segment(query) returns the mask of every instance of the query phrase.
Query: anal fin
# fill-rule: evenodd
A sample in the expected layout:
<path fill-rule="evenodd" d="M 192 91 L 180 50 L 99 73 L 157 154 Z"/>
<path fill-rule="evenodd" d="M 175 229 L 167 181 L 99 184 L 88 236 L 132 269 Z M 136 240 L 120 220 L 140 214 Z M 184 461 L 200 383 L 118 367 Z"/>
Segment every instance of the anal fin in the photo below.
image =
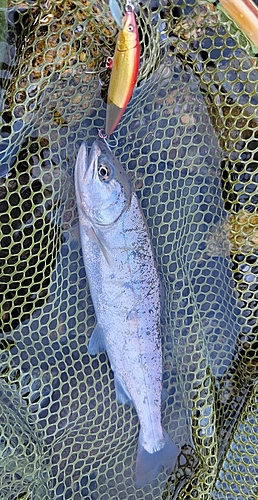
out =
<path fill-rule="evenodd" d="M 117 401 L 122 404 L 131 404 L 132 402 L 130 395 L 128 393 L 124 387 L 119 377 L 114 372 L 114 379 Z"/>
<path fill-rule="evenodd" d="M 92 333 L 88 346 L 88 351 L 91 356 L 95 355 L 106 350 L 104 338 L 104 334 L 102 328 L 99 324 L 97 324 Z"/>

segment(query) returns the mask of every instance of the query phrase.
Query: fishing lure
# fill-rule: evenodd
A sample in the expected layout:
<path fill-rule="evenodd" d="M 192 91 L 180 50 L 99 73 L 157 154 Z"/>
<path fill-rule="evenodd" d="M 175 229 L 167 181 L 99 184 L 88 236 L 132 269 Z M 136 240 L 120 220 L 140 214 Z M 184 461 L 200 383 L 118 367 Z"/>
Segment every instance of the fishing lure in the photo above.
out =
<path fill-rule="evenodd" d="M 125 15 L 123 16 L 120 8 L 116 0 L 110 0 L 110 9 L 112 14 L 120 29 L 118 36 L 112 67 L 110 83 L 109 83 L 107 104 L 106 123 L 105 131 L 107 136 L 111 135 L 121 118 L 132 95 L 136 82 L 139 68 L 140 54 L 140 50 L 139 37 L 133 5 L 129 2 L 125 8 Z"/>

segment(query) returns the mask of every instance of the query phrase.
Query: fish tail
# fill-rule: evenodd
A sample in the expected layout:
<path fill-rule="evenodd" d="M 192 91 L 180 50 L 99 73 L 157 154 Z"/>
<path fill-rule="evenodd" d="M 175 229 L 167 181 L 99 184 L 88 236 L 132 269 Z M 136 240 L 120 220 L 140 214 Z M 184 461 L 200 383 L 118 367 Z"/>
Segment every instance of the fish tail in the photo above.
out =
<path fill-rule="evenodd" d="M 177 446 L 173 443 L 165 430 L 163 430 L 165 441 L 163 448 L 153 453 L 148 453 L 142 445 L 141 429 L 139 437 L 137 457 L 136 461 L 135 480 L 136 487 L 140 488 L 145 485 L 150 483 L 163 469 L 169 469 L 170 474 L 174 468 L 177 458 L 179 454 L 179 450 Z"/>

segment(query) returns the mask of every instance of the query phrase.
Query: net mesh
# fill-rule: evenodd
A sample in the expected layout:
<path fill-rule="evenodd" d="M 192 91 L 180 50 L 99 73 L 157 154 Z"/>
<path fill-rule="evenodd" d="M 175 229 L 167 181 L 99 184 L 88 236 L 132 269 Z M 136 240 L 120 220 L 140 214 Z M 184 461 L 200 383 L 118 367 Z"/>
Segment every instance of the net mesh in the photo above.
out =
<path fill-rule="evenodd" d="M 170 477 L 164 472 L 143 489 L 135 489 L 133 476 L 138 438 L 138 419 L 134 408 L 117 404 L 112 373 L 106 353 L 91 358 L 86 348 L 95 324 L 94 310 L 87 285 L 78 231 L 78 217 L 74 192 L 73 169 L 79 146 L 84 139 L 92 144 L 105 121 L 105 100 L 109 73 L 96 74 L 114 50 L 117 30 L 105 2 L 84 1 L 9 1 L 7 37 L 1 63 L 0 233 L 0 305 L 0 498 L 7 500 L 68 499 L 199 499 L 256 500 L 258 495 L 257 348 L 257 256 L 258 245 L 257 182 L 257 88 L 258 74 L 252 46 L 232 23 L 209 4 L 187 0 L 137 3 L 136 11 L 141 43 L 141 64 L 136 91 L 115 133 L 118 142 L 115 153 L 133 182 L 149 227 L 159 272 L 166 292 L 162 316 L 163 380 L 166 396 L 162 404 L 163 425 L 181 449 L 176 469 Z"/>

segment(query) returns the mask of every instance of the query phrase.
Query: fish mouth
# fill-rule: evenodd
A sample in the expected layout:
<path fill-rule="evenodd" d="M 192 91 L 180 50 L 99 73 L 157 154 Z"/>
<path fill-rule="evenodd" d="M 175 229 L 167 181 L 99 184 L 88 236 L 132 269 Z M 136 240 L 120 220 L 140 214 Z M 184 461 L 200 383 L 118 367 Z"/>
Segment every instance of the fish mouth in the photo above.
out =
<path fill-rule="evenodd" d="M 104 154 L 105 155 L 111 154 L 108 148 L 103 142 L 96 140 L 95 140 L 91 147 L 91 149 L 86 166 L 87 172 L 87 178 L 90 180 L 97 180 L 99 181 L 98 171 L 98 167 L 99 157 Z"/>
<path fill-rule="evenodd" d="M 82 143 L 79 149 L 75 170 L 75 177 L 78 184 L 78 192 L 81 188 L 80 184 L 87 184 L 95 180 L 99 180 L 98 175 L 98 165 L 99 157 L 103 154 L 110 154 L 108 147 L 103 143 L 101 141 L 95 140 L 92 145 L 89 154 L 89 147 L 86 141 Z"/>
<path fill-rule="evenodd" d="M 77 187 L 79 193 L 80 190 L 80 186 L 82 182 L 85 182 L 87 170 L 88 162 L 88 146 L 87 142 L 83 142 L 80 147 L 78 153 L 75 166 L 75 184 Z"/>
<path fill-rule="evenodd" d="M 101 153 L 101 152 L 96 140 L 92 146 L 89 154 L 89 148 L 88 144 L 85 140 L 81 145 L 79 149 L 76 165 L 77 172 L 76 177 L 78 184 L 78 189 L 81 188 L 80 184 L 87 184 L 92 181 L 96 177 L 98 169 L 98 159 Z"/>
<path fill-rule="evenodd" d="M 89 157 L 89 164 L 97 158 L 102 154 L 105 154 L 110 155 L 110 151 L 106 144 L 104 142 L 97 140 L 95 140 L 92 145 Z"/>
<path fill-rule="evenodd" d="M 87 175 L 88 179 L 91 180 L 95 178 L 96 179 L 97 179 L 98 165 L 98 161 L 99 157 L 101 154 L 101 149 L 99 143 L 95 140 L 91 147 L 91 150 L 89 155 L 88 156 L 88 160 L 86 165 Z"/>

